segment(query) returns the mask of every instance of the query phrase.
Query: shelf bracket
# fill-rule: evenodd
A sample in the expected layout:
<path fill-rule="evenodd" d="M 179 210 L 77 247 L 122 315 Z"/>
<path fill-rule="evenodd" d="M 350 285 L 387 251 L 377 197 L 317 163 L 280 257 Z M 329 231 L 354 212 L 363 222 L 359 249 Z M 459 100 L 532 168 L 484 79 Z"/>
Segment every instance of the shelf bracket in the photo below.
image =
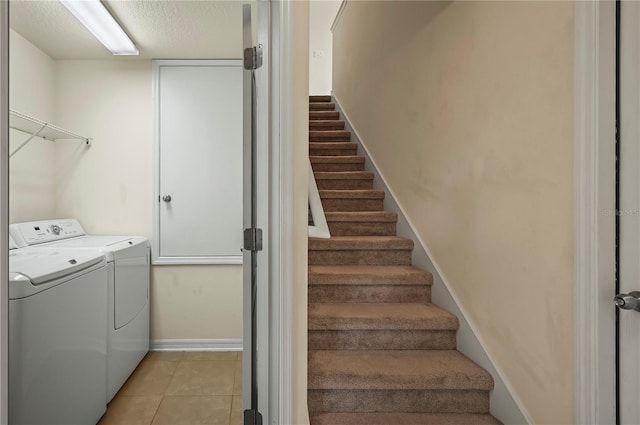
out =
<path fill-rule="evenodd" d="M 33 138 L 37 137 L 40 132 L 46 128 L 47 124 L 45 123 L 38 131 L 34 133 L 28 138 L 17 148 L 11 153 L 10 152 L 9 158 L 13 157 L 13 155 L 14 155 L 29 143 Z"/>
<path fill-rule="evenodd" d="M 31 136 L 9 155 L 11 157 L 28 144 L 33 138 L 38 137 L 51 141 L 64 140 L 82 140 L 87 147 L 91 146 L 92 142 L 91 138 L 84 137 L 53 125 L 10 109 L 10 128 L 26 133 Z"/>

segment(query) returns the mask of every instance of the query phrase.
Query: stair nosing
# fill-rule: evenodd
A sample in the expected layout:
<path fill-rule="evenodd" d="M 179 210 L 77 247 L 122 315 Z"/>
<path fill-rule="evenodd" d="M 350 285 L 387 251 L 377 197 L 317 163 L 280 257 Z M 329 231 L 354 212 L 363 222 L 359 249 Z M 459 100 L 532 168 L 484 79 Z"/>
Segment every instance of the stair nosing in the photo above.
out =
<path fill-rule="evenodd" d="M 309 350 L 308 365 L 309 374 L 308 381 L 308 389 L 385 390 L 475 390 L 490 391 L 493 387 L 493 379 L 489 373 L 456 350 Z"/>

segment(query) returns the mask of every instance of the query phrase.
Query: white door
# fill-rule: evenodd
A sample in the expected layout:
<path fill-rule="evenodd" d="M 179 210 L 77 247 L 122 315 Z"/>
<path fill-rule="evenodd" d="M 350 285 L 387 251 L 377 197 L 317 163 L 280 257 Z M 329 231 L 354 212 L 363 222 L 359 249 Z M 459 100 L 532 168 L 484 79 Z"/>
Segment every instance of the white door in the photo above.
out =
<path fill-rule="evenodd" d="M 242 218 L 242 64 L 240 60 L 170 61 L 154 61 L 154 82 L 156 86 L 156 131 L 158 179 L 157 214 L 157 246 L 154 254 L 165 260 L 185 258 L 196 264 L 208 258 L 210 262 L 240 262 Z"/>
<path fill-rule="evenodd" d="M 629 296 L 617 298 L 617 302 L 621 307 L 619 311 L 619 411 L 621 424 L 640 424 L 640 311 L 631 309 L 637 302 L 640 310 L 640 301 L 635 300 L 640 293 L 633 293 L 640 290 L 640 3 L 633 1 L 623 1 L 621 5 L 620 34 L 620 87 L 619 91 L 620 109 L 620 203 L 618 216 L 620 225 L 619 292 Z"/>

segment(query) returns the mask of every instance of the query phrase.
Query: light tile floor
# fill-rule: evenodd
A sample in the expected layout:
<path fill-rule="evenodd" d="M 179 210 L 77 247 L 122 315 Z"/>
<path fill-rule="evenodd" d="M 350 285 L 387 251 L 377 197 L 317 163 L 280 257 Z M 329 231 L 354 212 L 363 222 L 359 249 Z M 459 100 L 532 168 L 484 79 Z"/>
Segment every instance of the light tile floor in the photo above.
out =
<path fill-rule="evenodd" d="M 149 352 L 138 367 L 109 404 L 105 414 L 97 425 L 242 425 L 242 353 L 232 352 Z"/>

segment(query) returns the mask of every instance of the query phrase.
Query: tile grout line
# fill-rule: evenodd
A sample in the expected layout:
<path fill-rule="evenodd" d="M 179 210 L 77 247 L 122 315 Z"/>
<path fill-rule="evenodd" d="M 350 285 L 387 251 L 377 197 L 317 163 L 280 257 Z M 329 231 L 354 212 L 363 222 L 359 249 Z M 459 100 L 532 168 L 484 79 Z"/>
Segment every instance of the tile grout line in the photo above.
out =
<path fill-rule="evenodd" d="M 178 368 L 184 357 L 184 353 L 180 360 L 176 362 L 177 364 L 175 368 L 171 374 L 171 380 L 170 378 L 169 383 L 167 386 L 163 391 L 161 395 L 161 399 L 156 409 L 149 425 L 152 425 L 156 418 L 158 413 L 166 394 L 166 392 L 170 385 Z"/>

